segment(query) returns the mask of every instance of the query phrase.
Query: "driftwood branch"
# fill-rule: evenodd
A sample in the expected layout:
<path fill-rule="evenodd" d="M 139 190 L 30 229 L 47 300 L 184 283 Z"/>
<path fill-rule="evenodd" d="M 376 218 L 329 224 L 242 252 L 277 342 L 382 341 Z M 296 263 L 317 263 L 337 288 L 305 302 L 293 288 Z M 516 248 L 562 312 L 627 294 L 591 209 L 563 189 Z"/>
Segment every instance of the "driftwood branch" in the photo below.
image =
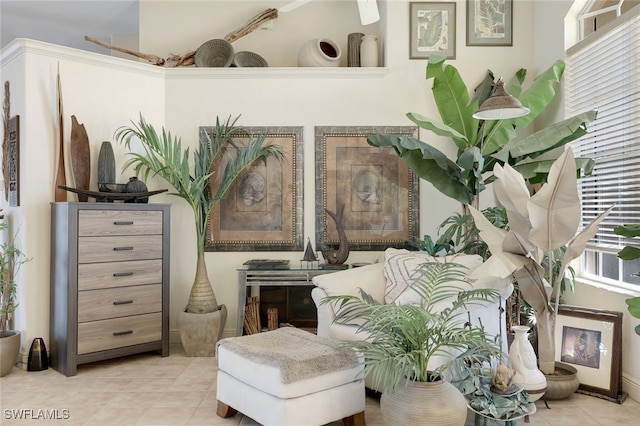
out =
<path fill-rule="evenodd" d="M 85 36 L 85 40 L 106 48 L 134 56 L 145 60 L 155 65 L 167 67 L 189 66 L 194 64 L 195 58 L 195 50 L 187 52 L 181 55 L 172 54 L 169 58 L 165 59 L 151 54 L 147 54 L 116 46 L 103 42 L 93 37 Z M 279 16 L 277 9 L 270 8 L 260 13 L 249 20 L 241 27 L 226 35 L 224 39 L 230 43 L 250 33 L 267 21 L 275 19 Z"/>
<path fill-rule="evenodd" d="M 245 23 L 243 26 L 228 34 L 223 38 L 230 43 L 250 33 L 259 27 L 267 21 L 275 19 L 278 17 L 278 13 L 277 9 L 271 8 L 258 14 Z"/>

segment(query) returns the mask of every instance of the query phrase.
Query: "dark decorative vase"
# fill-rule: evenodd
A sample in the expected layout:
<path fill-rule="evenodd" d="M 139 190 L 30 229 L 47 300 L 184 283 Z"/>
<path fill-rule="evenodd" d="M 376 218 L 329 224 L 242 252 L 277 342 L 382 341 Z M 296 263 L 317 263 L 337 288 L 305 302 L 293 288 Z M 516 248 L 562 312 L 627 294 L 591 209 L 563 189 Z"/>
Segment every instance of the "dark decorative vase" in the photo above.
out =
<path fill-rule="evenodd" d="M 128 183 L 125 186 L 124 193 L 144 193 L 149 191 L 145 183 L 134 176 L 130 178 Z M 124 202 L 131 203 L 148 203 L 148 197 L 140 197 L 139 198 L 129 199 Z"/>
<path fill-rule="evenodd" d="M 348 35 L 348 67 L 361 67 L 360 58 L 360 53 L 361 41 L 365 34 L 357 32 Z"/>
<path fill-rule="evenodd" d="M 48 369 L 49 365 L 47 350 L 43 338 L 39 337 L 34 339 L 31 345 L 28 357 L 27 371 L 42 371 Z"/>
<path fill-rule="evenodd" d="M 107 184 L 114 184 L 116 181 L 115 158 L 111 143 L 108 141 L 104 141 L 101 146 L 99 153 L 98 161 L 97 182 L 99 191 L 109 191 Z"/>

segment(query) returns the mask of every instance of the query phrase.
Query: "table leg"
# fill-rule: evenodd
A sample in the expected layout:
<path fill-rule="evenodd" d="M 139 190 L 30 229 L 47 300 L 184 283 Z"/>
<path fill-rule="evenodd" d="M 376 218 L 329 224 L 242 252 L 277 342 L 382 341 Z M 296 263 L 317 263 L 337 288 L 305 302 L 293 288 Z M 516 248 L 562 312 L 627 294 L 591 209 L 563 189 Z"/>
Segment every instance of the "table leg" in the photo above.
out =
<path fill-rule="evenodd" d="M 239 277 L 238 282 L 238 310 L 236 330 L 236 336 L 242 336 L 243 332 L 244 317 L 244 313 L 246 304 L 246 294 L 247 290 L 246 277 L 246 272 L 240 271 L 238 274 Z"/>

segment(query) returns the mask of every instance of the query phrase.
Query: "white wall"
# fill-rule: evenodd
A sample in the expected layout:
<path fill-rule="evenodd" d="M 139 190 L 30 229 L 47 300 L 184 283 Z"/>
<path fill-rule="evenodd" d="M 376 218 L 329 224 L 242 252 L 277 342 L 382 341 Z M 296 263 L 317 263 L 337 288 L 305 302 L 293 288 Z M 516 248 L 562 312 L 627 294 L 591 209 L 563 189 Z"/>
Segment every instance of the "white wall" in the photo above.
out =
<path fill-rule="evenodd" d="M 12 114 L 22 115 L 22 206 L 11 210 L 3 200 L 2 207 L 22 226 L 23 248 L 34 259 L 25 267 L 17 326 L 24 334 L 22 345 L 25 352 L 34 337 L 48 337 L 49 249 L 49 204 L 53 199 L 55 144 L 55 76 L 59 63 L 62 80 L 67 145 L 72 113 L 87 129 L 95 162 L 102 140 L 112 140 L 118 168 L 125 164 L 125 149 L 114 142 L 113 132 L 143 114 L 151 123 L 181 136 L 184 144 L 196 146 L 199 126 L 215 124 L 215 116 L 242 115 L 241 124 L 248 126 L 304 126 L 304 240 L 315 235 L 314 152 L 314 125 L 412 125 L 404 116 L 408 111 L 437 116 L 430 94 L 430 83 L 424 79 L 426 60 L 409 60 L 408 33 L 409 1 L 399 0 L 381 2 L 382 21 L 371 30 L 360 26 L 354 1 L 316 1 L 276 20 L 273 30 L 260 30 L 234 43 L 238 50 L 254 50 L 274 65 L 293 66 L 298 45 L 312 37 L 334 36 L 346 45 L 346 34 L 355 31 L 385 35 L 382 45 L 386 70 L 324 70 L 288 68 L 210 70 L 189 68 L 167 69 L 127 60 L 24 40 L 13 43 L 0 53 L 2 80 L 12 81 Z M 452 61 L 471 90 L 489 68 L 498 76 L 510 77 L 521 66 L 530 70 L 528 80 L 563 56 L 562 45 L 547 39 L 548 25 L 561 26 L 564 8 L 554 1 L 515 1 L 513 47 L 465 47 L 466 1 L 457 1 L 456 59 Z M 140 51 L 164 57 L 196 48 L 202 41 L 224 36 L 261 10 L 286 3 L 261 1 L 194 2 L 142 1 L 140 8 Z M 175 331 L 175 315 L 186 303 L 195 270 L 195 241 L 192 213 L 182 200 L 162 193 L 152 197 L 151 202 L 172 202 L 171 239 L 171 329 Z M 237 269 L 245 260 L 258 257 L 283 258 L 298 262 L 303 252 L 207 252 L 206 261 L 218 301 L 227 305 L 229 312 L 225 335 L 233 335 L 237 310 Z M 461 208 L 424 181 L 420 189 L 420 234 L 435 234 L 438 223 Z M 376 252 L 351 252 L 348 262 L 372 261 L 382 253 Z M 450 143 L 423 132 L 420 137 L 450 150 Z M 163 181 L 146 182 L 150 189 L 168 188 Z M 625 371 L 638 378 L 640 373 L 625 364 Z M 536 31 L 540 19 L 546 31 Z M 483 203 L 490 203 L 493 197 L 486 194 Z M 122 183 L 133 173 L 122 173 Z M 309 31 L 297 33 L 300 24 Z M 95 188 L 95 167 L 91 183 Z"/>

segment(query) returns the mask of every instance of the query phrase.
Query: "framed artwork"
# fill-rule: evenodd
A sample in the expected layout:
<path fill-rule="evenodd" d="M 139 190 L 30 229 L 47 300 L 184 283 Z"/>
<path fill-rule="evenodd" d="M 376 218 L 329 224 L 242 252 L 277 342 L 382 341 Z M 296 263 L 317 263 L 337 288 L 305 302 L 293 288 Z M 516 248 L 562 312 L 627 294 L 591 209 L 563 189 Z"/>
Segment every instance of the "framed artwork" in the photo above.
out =
<path fill-rule="evenodd" d="M 467 0 L 466 46 L 512 46 L 513 24 L 513 0 Z"/>
<path fill-rule="evenodd" d="M 580 384 L 578 392 L 590 394 L 608 399 L 615 400 L 621 397 L 621 372 L 622 312 L 617 312 L 570 306 L 560 305 L 556 322 L 555 334 L 556 346 L 556 360 L 572 365 L 577 370 L 577 374 Z"/>
<path fill-rule="evenodd" d="M 9 205 L 13 207 L 20 205 L 20 176 L 19 167 L 20 155 L 19 151 L 20 139 L 20 135 L 19 116 L 15 115 L 9 119 L 8 128 L 8 151 L 6 154 L 8 158 L 8 197 Z"/>
<path fill-rule="evenodd" d="M 434 54 L 441 54 L 450 59 L 454 59 L 456 55 L 455 44 L 456 10 L 456 2 L 410 2 L 410 59 L 425 59 Z"/>
<path fill-rule="evenodd" d="M 266 162 L 257 162 L 244 172 L 236 179 L 223 198 L 214 209 L 211 215 L 205 251 L 301 251 L 303 247 L 302 211 L 303 205 L 303 176 L 302 172 L 303 152 L 303 127 L 242 127 L 247 134 L 234 137 L 234 142 L 240 144 L 250 136 L 255 138 L 266 133 L 265 145 L 279 145 L 283 149 L 284 159 L 268 158 Z M 206 137 L 202 133 L 214 131 L 214 127 L 200 127 L 200 138 Z M 224 167 L 223 163 L 216 167 Z M 233 149 L 227 154 L 232 155 Z"/>
<path fill-rule="evenodd" d="M 316 159 L 316 246 L 338 244 L 339 238 L 335 221 L 326 213 L 325 209 L 334 213 L 342 224 L 351 250 L 374 251 L 390 247 L 409 248 L 408 241 L 417 236 L 419 231 L 419 204 L 418 177 L 407 166 L 391 147 L 375 147 L 368 144 L 367 137 L 373 134 L 397 134 L 418 138 L 418 127 L 385 126 L 381 127 L 315 127 Z"/>

